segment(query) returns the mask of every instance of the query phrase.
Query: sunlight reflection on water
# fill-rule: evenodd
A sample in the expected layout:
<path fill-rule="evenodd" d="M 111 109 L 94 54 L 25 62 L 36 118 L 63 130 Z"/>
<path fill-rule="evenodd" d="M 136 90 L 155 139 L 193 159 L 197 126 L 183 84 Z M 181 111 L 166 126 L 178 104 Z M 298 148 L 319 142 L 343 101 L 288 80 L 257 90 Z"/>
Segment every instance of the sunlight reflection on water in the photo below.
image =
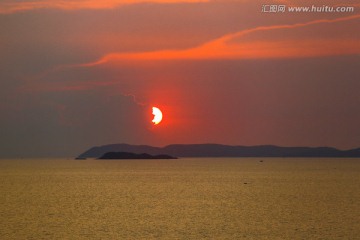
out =
<path fill-rule="evenodd" d="M 227 159 L 202 159 L 116 161 L 92 160 L 80 161 L 60 159 L 0 160 L 0 221 L 0 239 L 176 239 L 356 239 L 360 234 L 360 208 L 358 201 L 360 194 L 360 159 L 282 159 L 278 158 L 260 159 L 255 158 Z"/>

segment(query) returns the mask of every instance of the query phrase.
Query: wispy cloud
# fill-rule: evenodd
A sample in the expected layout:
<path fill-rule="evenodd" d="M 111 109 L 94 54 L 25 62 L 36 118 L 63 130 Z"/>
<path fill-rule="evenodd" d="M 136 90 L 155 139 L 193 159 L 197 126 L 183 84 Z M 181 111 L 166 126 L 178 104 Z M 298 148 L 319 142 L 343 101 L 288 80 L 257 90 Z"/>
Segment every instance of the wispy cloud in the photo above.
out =
<path fill-rule="evenodd" d="M 0 2 L 0 13 L 12 13 L 20 11 L 27 11 L 35 9 L 39 9 L 50 8 L 67 10 L 86 9 L 95 9 L 112 8 L 124 5 L 142 3 L 176 3 L 180 2 L 184 3 L 203 2 L 208 2 L 208 0 L 105 0 L 101 1 L 97 0 L 71 0 L 67 1 L 61 0 L 38 0 L 34 1 L 32 0 L 28 1 L 24 0 L 20 1 L 6 0 Z"/>
<path fill-rule="evenodd" d="M 286 39 L 275 41 L 264 39 L 256 39 L 252 41 L 245 42 L 241 42 L 242 37 L 255 33 L 267 32 L 275 30 L 287 30 L 291 31 L 297 29 L 322 24 L 326 24 L 337 23 L 360 19 L 360 15 L 353 15 L 334 19 L 322 19 L 301 23 L 285 25 L 262 26 L 237 32 L 233 34 L 229 34 L 194 48 L 182 50 L 166 50 L 149 52 L 131 53 L 111 53 L 106 55 L 94 62 L 80 65 L 84 67 L 89 67 L 106 63 L 113 61 L 130 60 L 159 60 L 192 59 L 231 59 L 254 58 L 303 57 L 338 55 L 360 54 L 360 38 L 327 38 L 317 39 L 310 36 L 306 39 Z"/>

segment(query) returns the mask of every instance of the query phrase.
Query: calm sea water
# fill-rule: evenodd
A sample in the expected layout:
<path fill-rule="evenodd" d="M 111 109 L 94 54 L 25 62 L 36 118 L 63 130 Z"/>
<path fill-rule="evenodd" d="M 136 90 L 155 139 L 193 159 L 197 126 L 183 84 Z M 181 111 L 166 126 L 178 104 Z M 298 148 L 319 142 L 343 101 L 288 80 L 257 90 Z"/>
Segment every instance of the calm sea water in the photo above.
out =
<path fill-rule="evenodd" d="M 62 159 L 0 160 L 0 239 L 272 239 L 360 239 L 360 159 L 280 159 L 274 158 L 204 159 L 110 161 L 91 160 L 79 161 Z"/>

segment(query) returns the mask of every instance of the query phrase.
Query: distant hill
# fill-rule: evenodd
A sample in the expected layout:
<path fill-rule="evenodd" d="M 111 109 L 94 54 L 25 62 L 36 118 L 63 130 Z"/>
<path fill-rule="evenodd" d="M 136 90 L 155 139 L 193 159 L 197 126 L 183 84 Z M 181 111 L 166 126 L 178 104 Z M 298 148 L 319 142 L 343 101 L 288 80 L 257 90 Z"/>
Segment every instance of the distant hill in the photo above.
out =
<path fill-rule="evenodd" d="M 162 154 L 163 155 L 151 155 L 146 153 L 138 154 L 126 152 L 108 152 L 101 156 L 99 159 L 176 159 L 176 158 L 171 156 Z"/>
<path fill-rule="evenodd" d="M 129 152 L 137 154 L 145 153 L 153 155 L 157 155 L 164 154 L 179 157 L 326 157 L 330 158 L 334 157 L 353 158 L 360 157 L 360 148 L 342 151 L 335 148 L 325 147 L 283 147 L 267 145 L 259 146 L 234 146 L 215 144 L 176 144 L 163 147 L 156 147 L 145 145 L 113 144 L 111 145 L 106 145 L 97 147 L 93 147 L 78 156 L 80 158 L 98 158 L 109 152 Z"/>

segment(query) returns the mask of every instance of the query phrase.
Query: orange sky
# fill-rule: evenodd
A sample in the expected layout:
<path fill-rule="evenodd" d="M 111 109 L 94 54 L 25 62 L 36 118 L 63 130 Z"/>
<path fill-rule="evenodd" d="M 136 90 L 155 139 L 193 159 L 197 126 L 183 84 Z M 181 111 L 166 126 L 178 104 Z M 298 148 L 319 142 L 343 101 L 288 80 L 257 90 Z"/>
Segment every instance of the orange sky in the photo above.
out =
<path fill-rule="evenodd" d="M 149 1 L 145 0 L 104 0 L 100 1 L 96 0 L 70 0 L 66 1 L 62 0 L 35 0 L 37 1 L 27 0 L 19 1 L 5 0 L 0 3 L 0 13 L 13 13 L 19 11 L 29 11 L 35 9 L 50 9 L 50 8 L 67 10 L 88 9 L 94 9 L 113 8 L 121 6 L 134 4 L 145 3 L 179 3 L 177 2 L 186 3 L 203 2 L 207 2 L 208 0 L 153 0 Z"/>
<path fill-rule="evenodd" d="M 0 1 L 0 78 L 2 82 L 0 107 L 3 140 L 0 149 L 4 156 L 15 156 L 20 148 L 26 149 L 34 155 L 56 153 L 75 154 L 91 146 L 123 142 L 137 144 L 164 145 L 174 143 L 198 143 L 209 142 L 239 145 L 270 144 L 288 146 L 332 146 L 342 148 L 358 147 L 360 132 L 357 126 L 360 119 L 358 92 L 360 72 L 360 17 L 357 7 L 355 13 L 290 13 L 266 14 L 261 12 L 263 2 L 256 1 L 98 1 Z M 151 123 L 151 108 L 154 104 L 164 112 L 164 121 L 155 128 Z M 356 6 L 357 1 L 331 1 L 319 1 L 315 4 Z M 303 0 L 274 1 L 288 5 L 301 6 Z"/>

